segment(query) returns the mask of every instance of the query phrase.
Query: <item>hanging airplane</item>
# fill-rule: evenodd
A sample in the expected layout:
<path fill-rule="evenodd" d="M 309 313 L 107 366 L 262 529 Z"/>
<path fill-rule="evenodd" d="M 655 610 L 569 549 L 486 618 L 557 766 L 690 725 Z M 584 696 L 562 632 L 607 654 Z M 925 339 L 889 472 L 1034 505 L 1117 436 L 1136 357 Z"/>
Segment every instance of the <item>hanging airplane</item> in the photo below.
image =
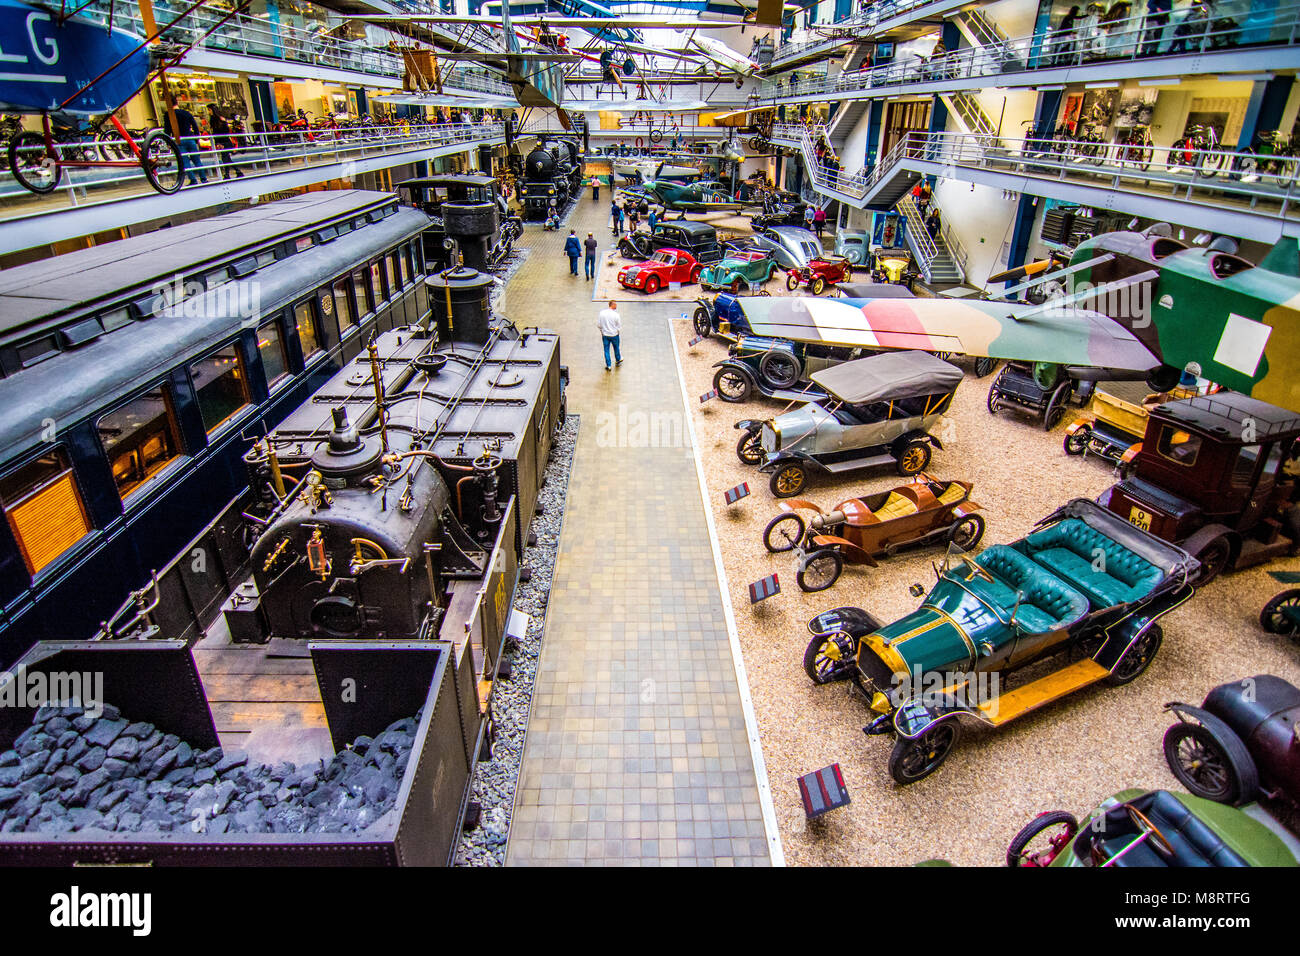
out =
<path fill-rule="evenodd" d="M 687 183 L 669 179 L 655 179 L 638 188 L 624 190 L 650 203 L 660 205 L 666 212 L 679 212 L 679 218 L 685 219 L 688 212 L 707 212 L 751 208 L 762 205 L 761 200 L 751 201 L 741 201 L 732 196 L 722 182 L 704 180 Z"/>

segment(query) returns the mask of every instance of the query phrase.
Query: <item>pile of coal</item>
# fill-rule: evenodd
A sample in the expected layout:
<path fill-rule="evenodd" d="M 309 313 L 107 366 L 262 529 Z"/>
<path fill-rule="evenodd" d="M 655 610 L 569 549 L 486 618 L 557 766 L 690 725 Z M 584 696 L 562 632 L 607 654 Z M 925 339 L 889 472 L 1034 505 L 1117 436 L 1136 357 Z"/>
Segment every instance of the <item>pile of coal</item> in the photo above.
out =
<path fill-rule="evenodd" d="M 146 722 L 131 722 L 114 706 L 104 705 L 96 717 L 79 707 L 42 707 L 11 749 L 0 754 L 0 831 L 44 834 L 109 832 L 270 833 L 359 833 L 393 810 L 421 715 L 396 721 L 373 739 L 364 735 L 329 760 L 299 767 L 291 763 L 251 765 L 243 752 L 226 753 L 219 747 L 202 751 Z"/>

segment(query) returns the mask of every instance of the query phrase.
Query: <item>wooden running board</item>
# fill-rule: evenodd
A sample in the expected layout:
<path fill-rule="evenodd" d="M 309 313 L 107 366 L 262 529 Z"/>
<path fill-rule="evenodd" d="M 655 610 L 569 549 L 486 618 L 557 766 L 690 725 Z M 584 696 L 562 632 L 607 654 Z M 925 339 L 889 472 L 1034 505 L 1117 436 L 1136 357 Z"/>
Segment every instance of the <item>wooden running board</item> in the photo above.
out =
<path fill-rule="evenodd" d="M 1089 657 L 1001 695 L 978 706 L 977 710 L 995 726 L 999 726 L 1053 701 L 1100 680 L 1108 675 L 1108 670 Z"/>

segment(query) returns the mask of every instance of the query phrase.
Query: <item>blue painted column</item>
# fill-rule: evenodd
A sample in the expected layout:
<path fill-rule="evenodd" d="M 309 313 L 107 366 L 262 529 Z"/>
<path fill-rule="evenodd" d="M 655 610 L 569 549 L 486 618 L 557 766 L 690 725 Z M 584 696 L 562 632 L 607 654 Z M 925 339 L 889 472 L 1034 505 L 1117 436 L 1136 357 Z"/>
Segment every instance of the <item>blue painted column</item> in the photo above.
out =
<path fill-rule="evenodd" d="M 1037 207 L 1037 197 L 1021 193 L 1014 220 L 1008 255 L 1007 270 L 1024 264 L 1026 260 Z M 1006 289 L 1023 280 L 1009 280 L 1003 284 Z"/>
<path fill-rule="evenodd" d="M 880 99 L 876 99 L 871 102 L 869 113 L 867 137 L 865 146 L 864 167 L 868 172 L 873 169 L 877 161 L 880 142 L 885 102 Z"/>
<path fill-rule="evenodd" d="M 368 104 L 365 90 L 362 88 L 355 88 L 359 117 L 364 117 L 368 115 Z"/>
<path fill-rule="evenodd" d="M 1268 81 L 1256 81 L 1253 86 L 1241 132 L 1236 146 L 1238 150 L 1251 151 L 1256 133 L 1260 131 L 1276 130 L 1280 124 L 1294 81 L 1294 76 L 1278 76 Z"/>

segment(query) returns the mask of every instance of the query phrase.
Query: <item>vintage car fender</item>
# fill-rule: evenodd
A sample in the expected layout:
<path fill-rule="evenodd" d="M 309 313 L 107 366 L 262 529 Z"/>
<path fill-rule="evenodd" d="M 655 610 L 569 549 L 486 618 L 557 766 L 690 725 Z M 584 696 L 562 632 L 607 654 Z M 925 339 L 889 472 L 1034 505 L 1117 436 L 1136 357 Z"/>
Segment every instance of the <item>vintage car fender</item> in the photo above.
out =
<path fill-rule="evenodd" d="M 1219 537 L 1223 536 L 1227 537 L 1232 548 L 1232 556 L 1226 568 L 1230 570 L 1234 565 L 1241 548 L 1241 538 L 1238 532 L 1224 525 L 1215 523 L 1203 526 L 1178 545 L 1183 550 L 1194 557 L 1209 543 Z"/>
<path fill-rule="evenodd" d="M 968 499 L 953 507 L 951 514 L 952 518 L 956 520 L 972 514 L 977 511 L 983 510 L 981 504 Z"/>
<path fill-rule="evenodd" d="M 752 370 L 744 363 L 734 359 L 728 358 L 715 363 L 711 366 L 716 369 L 727 368 L 742 374 L 747 378 L 752 386 L 757 384 L 757 381 Z M 739 429 L 743 423 L 737 422 L 735 427 Z M 744 420 L 751 423 L 754 420 Z M 757 426 L 762 426 L 760 421 Z"/>
<path fill-rule="evenodd" d="M 824 466 L 811 455 L 804 453 L 783 451 L 776 457 L 759 466 L 759 471 L 765 473 L 774 471 L 788 462 L 797 461 L 820 473 L 825 470 Z"/>
<path fill-rule="evenodd" d="M 1241 778 L 1241 803 L 1248 803 L 1259 793 L 1260 785 L 1257 766 L 1244 741 L 1226 722 L 1203 708 L 1179 702 L 1169 702 L 1163 708 L 1185 718 L 1191 718 L 1203 725 L 1226 750 L 1231 762 Z"/>
<path fill-rule="evenodd" d="M 740 430 L 751 431 L 757 431 L 761 429 L 764 423 L 762 420 L 743 419 L 734 423 L 733 428 Z"/>
<path fill-rule="evenodd" d="M 974 715 L 972 709 L 960 703 L 954 698 L 944 695 L 931 704 L 926 704 L 914 698 L 901 702 L 894 711 L 892 717 L 892 724 L 895 734 L 906 739 L 914 739 L 938 723 L 956 719 L 961 715 Z"/>
<path fill-rule="evenodd" d="M 1094 423 L 1091 416 L 1080 416 L 1068 425 L 1065 431 L 1066 436 L 1070 436 L 1075 434 L 1081 429 L 1086 428 L 1091 429 Z"/>
<path fill-rule="evenodd" d="M 942 451 L 943 447 L 941 442 L 938 438 L 923 430 L 917 429 L 900 436 L 894 440 L 897 445 L 902 446 L 916 439 L 927 441 L 937 449 Z"/>
<path fill-rule="evenodd" d="M 777 503 L 780 510 L 786 512 L 793 512 L 799 510 L 810 510 L 819 515 L 827 514 L 818 505 L 804 499 L 791 498 L 787 499 L 778 499 Z"/>
<path fill-rule="evenodd" d="M 854 543 L 842 537 L 831 535 L 814 535 L 813 543 L 822 547 L 836 546 L 846 552 L 854 561 L 866 564 L 871 567 L 877 567 L 878 563 L 870 554 Z"/>
<path fill-rule="evenodd" d="M 883 623 L 868 611 L 854 606 L 840 606 L 820 613 L 809 620 L 806 626 L 812 635 L 828 634 L 837 631 L 842 631 L 855 639 L 859 639 L 881 628 Z"/>

